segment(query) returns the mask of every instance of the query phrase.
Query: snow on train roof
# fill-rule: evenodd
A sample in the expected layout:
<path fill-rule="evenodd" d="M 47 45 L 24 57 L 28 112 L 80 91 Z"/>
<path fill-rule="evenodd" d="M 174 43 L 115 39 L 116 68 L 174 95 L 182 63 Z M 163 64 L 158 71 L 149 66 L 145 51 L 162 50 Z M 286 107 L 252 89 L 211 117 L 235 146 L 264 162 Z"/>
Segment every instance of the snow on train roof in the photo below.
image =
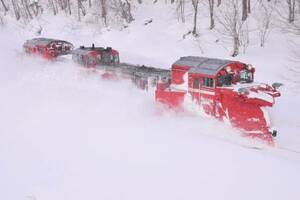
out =
<path fill-rule="evenodd" d="M 95 48 L 91 47 L 81 47 L 79 48 L 78 48 L 74 50 L 73 49 L 73 54 L 78 54 L 80 55 L 85 54 L 91 51 L 101 51 L 106 50 L 102 47 L 93 47 Z"/>
<path fill-rule="evenodd" d="M 186 66 L 191 67 L 190 72 L 205 74 L 210 75 L 214 75 L 225 66 L 234 61 L 220 59 L 203 57 L 189 56 L 186 57 L 182 57 L 173 64 L 173 65 Z"/>
<path fill-rule="evenodd" d="M 34 38 L 30 40 L 29 40 L 26 41 L 27 46 L 28 45 L 36 46 L 34 45 L 43 45 L 45 46 L 51 43 L 52 42 L 56 41 L 57 42 L 66 42 L 66 41 L 54 39 L 48 38 Z"/>

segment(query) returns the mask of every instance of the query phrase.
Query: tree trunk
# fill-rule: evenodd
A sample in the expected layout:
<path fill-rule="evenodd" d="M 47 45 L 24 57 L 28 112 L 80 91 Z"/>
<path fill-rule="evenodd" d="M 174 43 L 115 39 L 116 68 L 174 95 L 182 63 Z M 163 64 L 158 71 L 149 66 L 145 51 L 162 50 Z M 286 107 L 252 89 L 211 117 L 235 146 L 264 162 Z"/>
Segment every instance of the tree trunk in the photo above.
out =
<path fill-rule="evenodd" d="M 49 3 L 52 8 L 54 16 L 55 14 L 56 16 L 57 12 L 55 8 L 55 6 L 53 0 L 48 0 Z"/>
<path fill-rule="evenodd" d="M 209 5 L 210 17 L 210 30 L 211 30 L 215 27 L 214 16 L 214 0 L 207 0 L 209 1 Z"/>
<path fill-rule="evenodd" d="M 232 57 L 234 57 L 238 55 L 239 53 L 239 45 L 240 47 L 239 37 L 238 36 L 234 36 L 233 39 L 233 50 Z"/>
<path fill-rule="evenodd" d="M 68 11 L 70 15 L 72 14 L 71 9 L 70 0 L 66 0 Z"/>
<path fill-rule="evenodd" d="M 238 29 L 238 20 L 239 22 L 238 15 L 238 10 L 237 5 L 234 5 L 234 13 L 232 27 L 233 44 L 233 50 L 232 57 L 234 57 L 238 55 L 239 53 L 240 41 L 240 37 Z"/>
<path fill-rule="evenodd" d="M 1 0 L 2 5 L 6 13 L 8 10 L 8 9 L 3 0 Z"/>
<path fill-rule="evenodd" d="M 289 9 L 289 15 L 288 19 L 289 23 L 290 23 L 294 22 L 295 18 L 295 0 L 287 0 L 288 5 Z"/>
<path fill-rule="evenodd" d="M 251 13 L 251 0 L 248 0 L 248 6 L 247 4 L 248 13 Z"/>
<path fill-rule="evenodd" d="M 192 2 L 194 9 L 194 23 L 193 30 L 192 32 L 194 36 L 195 36 L 199 35 L 197 33 L 197 21 L 198 7 L 199 0 L 192 0 Z"/>
<path fill-rule="evenodd" d="M 103 18 L 105 26 L 109 25 L 107 23 L 107 13 L 106 0 L 101 0 L 101 17 Z"/>
<path fill-rule="evenodd" d="M 248 9 L 247 6 L 248 8 L 248 4 L 247 0 L 242 0 L 242 21 L 245 21 L 247 19 L 248 15 Z"/>
<path fill-rule="evenodd" d="M 184 11 L 185 5 L 185 0 L 178 0 L 177 2 L 177 6 L 176 11 L 177 9 L 178 21 L 180 18 L 181 22 L 183 22 L 184 24 L 185 20 L 185 9 Z"/>
<path fill-rule="evenodd" d="M 14 11 L 15 16 L 18 21 L 20 19 L 20 15 L 19 8 L 16 2 L 14 1 L 16 0 L 12 0 L 12 3 Z"/>
<path fill-rule="evenodd" d="M 25 8 L 26 11 L 30 19 L 32 19 L 32 15 L 29 8 L 28 1 L 29 0 L 22 0 L 24 4 Z"/>
<path fill-rule="evenodd" d="M 81 21 L 81 17 L 80 14 L 81 16 L 80 11 L 80 1 L 82 0 L 77 0 L 77 11 L 78 17 L 78 21 Z"/>

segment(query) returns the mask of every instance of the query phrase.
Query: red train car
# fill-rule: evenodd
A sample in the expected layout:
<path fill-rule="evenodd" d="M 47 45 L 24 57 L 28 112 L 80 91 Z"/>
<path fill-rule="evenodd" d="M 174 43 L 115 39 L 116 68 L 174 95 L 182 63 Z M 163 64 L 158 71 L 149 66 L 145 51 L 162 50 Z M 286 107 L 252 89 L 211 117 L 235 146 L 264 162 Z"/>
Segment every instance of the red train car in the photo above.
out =
<path fill-rule="evenodd" d="M 23 45 L 23 49 L 24 49 L 26 53 L 30 54 L 39 55 L 47 59 L 51 59 L 55 58 L 59 56 L 66 55 L 71 53 L 74 47 L 71 43 L 66 41 L 53 39 L 47 38 L 33 38 L 35 39 L 27 40 Z"/>
<path fill-rule="evenodd" d="M 156 92 L 156 100 L 174 108 L 205 113 L 224 121 L 229 121 L 235 127 L 239 128 L 249 136 L 262 139 L 273 145 L 273 137 L 277 136 L 277 131 L 272 129 L 272 122 L 268 113 L 268 108 L 273 106 L 275 98 L 281 96 L 277 89 L 277 85 L 270 86 L 266 84 L 258 83 L 253 82 L 255 69 L 251 66 L 237 61 L 225 60 L 201 57 L 190 57 L 183 57 L 178 60 L 172 65 L 171 76 L 171 84 L 162 83 L 158 85 Z"/>

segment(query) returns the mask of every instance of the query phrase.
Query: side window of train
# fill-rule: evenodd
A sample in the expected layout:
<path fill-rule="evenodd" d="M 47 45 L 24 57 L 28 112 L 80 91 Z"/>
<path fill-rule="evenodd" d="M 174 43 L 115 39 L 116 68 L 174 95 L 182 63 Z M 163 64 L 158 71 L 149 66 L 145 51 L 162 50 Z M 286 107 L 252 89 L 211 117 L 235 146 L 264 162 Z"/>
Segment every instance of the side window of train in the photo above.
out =
<path fill-rule="evenodd" d="M 80 60 L 79 58 L 79 55 L 78 54 L 74 54 L 74 59 L 78 64 Z"/>
<path fill-rule="evenodd" d="M 37 48 L 38 52 L 43 53 L 43 48 L 41 47 L 39 47 Z"/>
<path fill-rule="evenodd" d="M 107 54 L 103 54 L 102 57 L 102 62 L 106 63 L 110 63 L 110 55 Z"/>
<path fill-rule="evenodd" d="M 205 87 L 213 88 L 214 86 L 214 80 L 212 78 L 208 78 L 204 77 L 202 80 L 202 86 Z"/>
<path fill-rule="evenodd" d="M 193 88 L 198 89 L 199 89 L 199 80 L 197 77 L 195 80 L 194 78 L 193 84 Z"/>
<path fill-rule="evenodd" d="M 97 62 L 98 64 L 101 63 L 101 55 L 99 53 L 97 56 Z"/>
<path fill-rule="evenodd" d="M 87 62 L 88 65 L 93 65 L 94 63 L 94 58 L 92 57 L 88 57 Z"/>
<path fill-rule="evenodd" d="M 84 56 L 82 55 L 80 55 L 80 63 L 83 64 L 84 64 Z"/>
<path fill-rule="evenodd" d="M 118 55 L 114 55 L 114 61 L 115 63 L 119 63 L 119 56 Z"/>

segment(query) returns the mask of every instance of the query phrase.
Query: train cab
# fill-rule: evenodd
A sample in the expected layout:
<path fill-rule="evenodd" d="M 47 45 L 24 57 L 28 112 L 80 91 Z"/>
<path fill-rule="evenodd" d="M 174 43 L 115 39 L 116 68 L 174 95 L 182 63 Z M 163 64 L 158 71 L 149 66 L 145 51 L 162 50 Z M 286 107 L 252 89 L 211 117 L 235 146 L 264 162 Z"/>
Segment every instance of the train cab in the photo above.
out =
<path fill-rule="evenodd" d="M 105 48 L 101 47 L 95 47 L 94 44 L 90 47 L 79 46 L 81 47 L 76 49 L 72 52 L 72 57 L 73 61 L 86 67 L 90 68 L 90 67 L 94 68 L 98 65 L 115 65 L 119 64 L 119 55 L 118 51 L 115 50 L 110 47 Z"/>
<path fill-rule="evenodd" d="M 52 59 L 57 57 L 59 56 L 66 55 L 71 53 L 74 47 L 71 43 L 66 41 L 54 39 L 46 38 L 34 38 L 30 40 L 28 40 L 23 44 L 23 48 L 27 54 L 41 55 L 44 58 L 48 59 Z"/>
<path fill-rule="evenodd" d="M 273 130 L 267 111 L 267 107 L 273 106 L 276 97 L 280 96 L 280 93 L 273 87 L 266 84 L 258 83 L 254 83 L 254 76 L 255 68 L 250 65 L 237 61 L 200 57 L 195 57 L 189 56 L 187 57 L 182 57 L 172 65 L 171 74 L 171 84 L 167 87 L 157 87 L 156 94 L 156 100 L 171 107 L 181 110 L 186 110 L 198 113 L 199 112 L 215 117 L 221 120 L 229 121 L 233 126 L 242 130 L 246 133 L 256 137 L 264 137 L 268 138 L 267 140 L 272 141 L 272 136 L 275 136 L 277 132 Z"/>

